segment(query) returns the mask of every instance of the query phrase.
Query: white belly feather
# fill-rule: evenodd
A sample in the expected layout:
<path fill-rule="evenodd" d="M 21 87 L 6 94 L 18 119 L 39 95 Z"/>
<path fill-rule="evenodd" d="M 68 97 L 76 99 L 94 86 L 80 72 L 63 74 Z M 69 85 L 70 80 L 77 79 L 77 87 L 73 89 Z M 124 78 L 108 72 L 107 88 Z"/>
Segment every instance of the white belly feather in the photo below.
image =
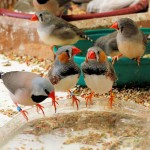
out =
<path fill-rule="evenodd" d="M 86 84 L 92 91 L 97 93 L 102 94 L 109 92 L 112 88 L 113 84 L 113 82 L 110 78 L 103 75 L 85 75 L 84 81 L 85 79 Z"/>
<path fill-rule="evenodd" d="M 131 58 L 129 59 L 136 58 L 140 57 L 144 55 L 145 48 L 143 44 L 141 43 L 137 43 L 130 41 L 132 42 L 128 41 L 123 41 L 125 42 L 118 43 L 118 47 L 121 54 L 122 54 L 126 57 Z"/>
<path fill-rule="evenodd" d="M 79 36 L 75 36 L 74 38 L 68 39 L 63 39 L 65 40 L 57 38 L 56 36 L 50 35 L 44 32 L 40 31 L 38 31 L 39 36 L 41 40 L 45 43 L 49 45 L 65 45 L 72 44 L 76 43 L 79 39 Z"/>
<path fill-rule="evenodd" d="M 56 91 L 60 91 L 65 92 L 73 88 L 74 88 L 77 83 L 79 79 L 79 75 L 78 74 L 76 75 L 72 75 L 65 78 L 59 81 L 54 87 Z"/>

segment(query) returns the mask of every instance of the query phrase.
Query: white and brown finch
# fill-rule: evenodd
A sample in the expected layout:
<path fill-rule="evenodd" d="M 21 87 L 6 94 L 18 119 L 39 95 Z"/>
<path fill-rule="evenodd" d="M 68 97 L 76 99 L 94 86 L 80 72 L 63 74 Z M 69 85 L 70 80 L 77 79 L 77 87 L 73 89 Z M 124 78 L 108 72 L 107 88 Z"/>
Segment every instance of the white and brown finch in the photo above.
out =
<path fill-rule="evenodd" d="M 17 107 L 17 110 L 22 113 L 26 120 L 28 120 L 27 113 L 27 111 L 20 109 L 22 108 L 17 105 L 19 104 L 27 106 L 37 105 L 37 110 L 40 109 L 44 116 L 43 105 L 42 107 L 39 103 L 43 101 L 47 98 L 49 97 L 52 98 L 52 103 L 54 106 L 56 111 L 56 105 L 55 96 L 54 87 L 51 82 L 48 81 L 50 80 L 41 77 L 34 73 L 29 72 L 17 71 L 11 71 L 13 72 L 1 73 L 0 72 L 0 77 L 2 80 L 4 84 L 9 91 L 10 92 L 10 96 L 12 100 Z"/>
<path fill-rule="evenodd" d="M 56 92 L 57 91 L 65 92 L 69 91 L 70 92 L 72 97 L 72 101 L 73 103 L 75 102 L 77 106 L 77 110 L 78 108 L 78 103 L 79 101 L 73 94 L 70 90 L 70 89 L 74 88 L 77 83 L 79 79 L 80 73 L 81 72 L 79 67 L 75 63 L 73 59 L 73 56 L 81 52 L 79 49 L 73 46 L 69 45 L 65 46 L 63 46 L 59 48 L 55 55 L 54 65 L 53 66 L 49 71 L 48 75 L 49 79 L 54 86 Z"/>
<path fill-rule="evenodd" d="M 112 107 L 112 106 L 114 95 L 112 92 L 112 87 L 114 83 L 117 79 L 117 77 L 114 69 L 112 65 L 108 60 L 106 55 L 102 49 L 96 46 L 89 48 L 87 53 L 85 62 L 83 62 L 81 66 L 85 81 L 87 86 L 91 89 L 92 93 L 88 96 L 86 98 L 86 107 L 88 103 L 89 100 L 92 104 L 92 97 L 93 93 L 97 93 L 102 94 L 108 93 L 110 90 L 110 107 Z"/>
<path fill-rule="evenodd" d="M 145 35 L 143 33 L 138 27 L 134 21 L 128 18 L 121 18 L 110 27 L 113 28 L 117 30 L 118 31 L 117 36 L 117 42 L 118 48 L 121 54 L 121 55 L 118 56 L 114 58 L 114 60 L 118 59 L 122 55 L 131 59 L 136 59 L 138 63 L 139 66 L 140 62 L 140 58 L 144 55 L 146 48 L 147 39 Z"/>
<path fill-rule="evenodd" d="M 66 5 L 72 0 L 33 0 L 33 5 L 36 11 L 39 11 L 46 10 L 57 16 L 59 16 L 63 14 L 66 8 Z"/>
<path fill-rule="evenodd" d="M 55 16 L 49 12 L 47 11 L 39 11 L 41 12 L 37 12 L 35 16 L 34 14 L 31 20 L 37 20 L 39 21 L 37 29 L 38 34 L 41 40 L 45 43 L 52 46 L 56 45 L 61 46 L 66 45 L 70 45 L 76 43 L 78 40 L 83 39 L 89 40 L 93 42 L 93 40 L 86 36 L 82 30 L 73 25 L 66 21 L 61 18 Z"/>

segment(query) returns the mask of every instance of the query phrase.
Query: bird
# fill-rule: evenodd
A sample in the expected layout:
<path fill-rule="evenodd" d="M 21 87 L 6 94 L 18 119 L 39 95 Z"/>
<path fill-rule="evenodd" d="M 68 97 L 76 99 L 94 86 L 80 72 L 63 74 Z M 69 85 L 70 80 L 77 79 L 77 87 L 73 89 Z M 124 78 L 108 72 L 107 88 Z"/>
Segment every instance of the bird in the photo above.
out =
<path fill-rule="evenodd" d="M 118 48 L 121 54 L 113 58 L 113 63 L 121 57 L 122 55 L 128 58 L 132 59 L 136 59 L 138 63 L 139 66 L 140 62 L 140 59 L 144 54 L 146 50 L 147 39 L 143 32 L 139 29 L 137 25 L 132 19 L 128 18 L 120 18 L 114 23 L 113 24 L 111 27 L 117 30 L 117 42 Z"/>
<path fill-rule="evenodd" d="M 85 97 L 86 103 L 86 105 L 87 107 L 89 100 L 92 105 L 92 98 L 94 93 L 104 94 L 110 92 L 110 95 L 109 104 L 111 108 L 114 100 L 114 94 L 112 90 L 113 83 L 117 81 L 117 76 L 114 69 L 112 64 L 109 61 L 105 53 L 101 48 L 97 46 L 93 46 L 88 49 L 87 52 L 85 61 L 81 64 L 81 69 L 83 73 L 84 79 L 86 84 L 91 90 L 92 91 L 91 94 Z"/>
<path fill-rule="evenodd" d="M 97 0 L 93 0 L 89 2 L 87 6 L 87 10 L 85 10 L 89 13 L 96 13 L 109 12 L 121 9 L 127 7 L 132 6 L 138 3 L 140 1 L 138 0 L 125 0 L 127 1 L 121 0 L 114 0 L 116 1 L 112 0 L 109 0 L 109 2 L 108 4 L 108 0 L 100 0 L 102 1 Z"/>
<path fill-rule="evenodd" d="M 35 11 L 38 11 L 47 10 L 56 16 L 62 16 L 63 12 L 64 13 L 68 6 L 69 2 L 71 2 L 71 0 L 33 0 L 33 5 L 35 9 Z"/>
<path fill-rule="evenodd" d="M 90 40 L 88 41 L 95 42 L 85 34 L 84 33 L 82 30 L 73 25 L 61 18 L 55 16 L 51 13 L 47 11 L 39 11 L 41 12 L 36 12 L 35 15 L 31 16 L 33 17 L 30 19 L 34 21 L 39 20 L 38 26 L 37 29 L 38 34 L 40 39 L 46 44 L 51 45 L 51 47 L 52 49 L 54 45 L 58 46 L 71 45 L 77 42 L 78 40 L 83 39 Z"/>
<path fill-rule="evenodd" d="M 113 32 L 104 36 L 100 37 L 96 40 L 94 45 L 99 47 L 105 52 L 107 56 L 113 56 L 117 54 L 119 52 L 118 49 L 116 38 L 117 36 L 117 31 Z"/>
<path fill-rule="evenodd" d="M 77 83 L 78 82 L 81 71 L 77 64 L 74 62 L 73 57 L 75 55 L 76 55 L 81 52 L 81 50 L 74 46 L 70 45 L 64 45 L 66 46 L 59 47 L 57 52 L 55 53 L 55 57 L 53 66 L 50 69 L 48 73 L 48 77 L 50 81 L 54 86 L 56 93 L 57 91 L 62 92 L 69 92 L 72 98 L 72 103 L 74 104 L 75 102 L 78 110 L 78 105 L 79 101 L 75 96 L 71 89 L 74 88 Z"/>
<path fill-rule="evenodd" d="M 36 105 L 38 111 L 40 109 L 44 116 L 43 106 L 38 103 L 40 103 L 46 99 L 48 97 L 52 99 L 52 103 L 54 106 L 56 112 L 56 107 L 55 94 L 54 87 L 50 81 L 48 79 L 40 77 L 40 76 L 36 74 L 31 72 L 19 71 L 11 71 L 9 72 L 3 73 L 2 71 L 0 74 L 0 79 L 2 79 L 3 83 L 8 90 L 10 94 L 10 96 L 12 100 L 16 106 L 18 111 L 21 112 L 25 119 L 28 121 L 28 117 L 27 116 L 28 112 L 22 109 L 18 104 L 26 106 L 29 106 Z"/>

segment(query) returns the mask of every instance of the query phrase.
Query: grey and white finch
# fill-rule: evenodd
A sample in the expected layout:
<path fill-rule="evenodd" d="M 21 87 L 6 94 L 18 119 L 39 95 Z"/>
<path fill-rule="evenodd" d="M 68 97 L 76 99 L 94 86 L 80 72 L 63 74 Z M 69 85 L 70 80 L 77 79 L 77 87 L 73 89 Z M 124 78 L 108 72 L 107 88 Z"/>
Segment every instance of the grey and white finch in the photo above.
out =
<path fill-rule="evenodd" d="M 84 76 L 84 80 L 85 80 L 87 86 L 91 89 L 92 93 L 88 96 L 86 98 L 86 107 L 88 103 L 89 100 L 92 104 L 92 96 L 95 91 L 95 93 L 104 94 L 110 91 L 111 96 L 110 97 L 110 107 L 112 107 L 112 106 L 114 95 L 112 92 L 112 87 L 114 83 L 117 79 L 117 77 L 114 69 L 112 65 L 108 60 L 106 55 L 102 49 L 96 46 L 92 47 L 90 47 L 87 52 L 85 63 L 84 61 L 81 65 L 81 68 Z"/>
<path fill-rule="evenodd" d="M 10 92 L 10 96 L 12 100 L 17 107 L 17 110 L 22 113 L 26 120 L 28 120 L 27 113 L 27 111 L 21 109 L 18 105 L 19 104 L 27 106 L 35 105 L 37 106 L 37 110 L 40 109 L 43 113 L 44 116 L 43 105 L 42 107 L 39 103 L 43 101 L 47 98 L 49 97 L 52 98 L 52 102 L 56 110 L 56 105 L 55 96 L 54 87 L 51 82 L 47 79 L 41 77 L 34 73 L 29 72 L 17 71 L 11 71 L 13 72 L 2 73 L 0 74 L 0 78 L 1 78 L 4 84 L 9 91 Z"/>
<path fill-rule="evenodd" d="M 36 11 L 48 10 L 48 11 L 57 16 L 58 16 L 62 15 L 66 8 L 68 4 L 71 0 L 33 0 L 33 5 Z"/>
<path fill-rule="evenodd" d="M 100 47 L 106 54 L 106 55 L 110 56 L 114 56 L 115 55 L 119 52 L 118 49 L 116 38 L 117 36 L 117 31 L 114 32 L 109 34 L 108 34 L 97 39 L 94 45 Z"/>
<path fill-rule="evenodd" d="M 48 75 L 49 78 L 52 84 L 54 85 L 55 91 L 67 92 L 68 91 L 70 92 L 72 97 L 72 101 L 73 103 L 75 102 L 77 106 L 77 110 L 78 108 L 78 103 L 79 101 L 73 94 L 70 90 L 70 89 L 74 88 L 77 83 L 79 79 L 80 73 L 81 72 L 80 69 L 74 61 L 73 58 L 73 56 L 81 52 L 79 49 L 73 46 L 69 45 L 65 46 L 60 47 L 56 53 L 56 54 L 53 67 L 49 70 Z"/>
<path fill-rule="evenodd" d="M 139 66 L 140 62 L 140 58 L 144 55 L 146 48 L 147 39 L 145 35 L 143 33 L 138 27 L 134 21 L 128 18 L 121 18 L 110 27 L 113 28 L 117 30 L 118 31 L 117 36 L 117 42 L 118 48 L 121 54 L 131 59 L 137 59 L 138 63 Z M 114 60 L 119 58 L 117 57 L 115 57 Z M 120 54 L 119 57 L 121 56 Z"/>
<path fill-rule="evenodd" d="M 61 18 L 55 16 L 49 12 L 47 11 L 39 11 L 41 12 L 37 12 L 36 15 L 33 16 L 31 20 L 39 20 L 38 26 L 37 29 L 38 34 L 41 40 L 45 43 L 52 46 L 55 45 L 63 46 L 64 45 L 70 45 L 76 43 L 78 40 L 83 39 L 89 40 L 93 42 L 93 40 L 86 36 L 82 30 L 73 25 L 66 21 Z"/>

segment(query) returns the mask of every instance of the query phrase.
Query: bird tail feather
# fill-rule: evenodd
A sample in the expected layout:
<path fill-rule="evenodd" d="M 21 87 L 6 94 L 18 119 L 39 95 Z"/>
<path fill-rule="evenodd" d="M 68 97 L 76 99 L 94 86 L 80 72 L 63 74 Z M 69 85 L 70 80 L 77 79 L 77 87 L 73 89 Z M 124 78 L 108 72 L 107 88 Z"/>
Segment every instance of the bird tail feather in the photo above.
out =
<path fill-rule="evenodd" d="M 88 36 L 84 34 L 82 35 L 81 36 L 81 37 L 93 43 L 95 43 L 95 41 Z"/>

